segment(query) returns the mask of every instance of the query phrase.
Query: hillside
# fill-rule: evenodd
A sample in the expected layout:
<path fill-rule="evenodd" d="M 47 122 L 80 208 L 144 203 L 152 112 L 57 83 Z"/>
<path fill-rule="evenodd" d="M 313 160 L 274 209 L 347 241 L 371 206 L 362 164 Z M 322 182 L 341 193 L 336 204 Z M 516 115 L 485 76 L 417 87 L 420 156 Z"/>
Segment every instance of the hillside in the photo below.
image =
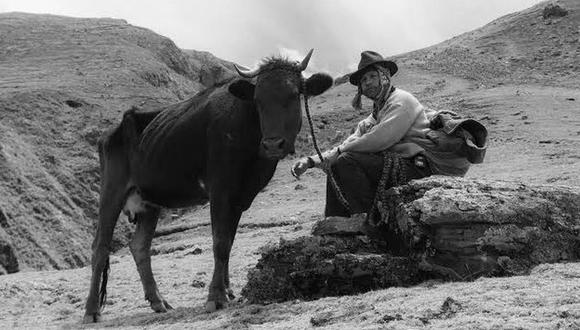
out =
<path fill-rule="evenodd" d="M 8 273 L 18 269 L 61 269 L 86 265 L 89 259 L 93 224 L 96 219 L 99 187 L 96 142 L 100 134 L 120 120 L 122 112 L 133 106 L 147 107 L 179 101 L 191 96 L 213 80 L 206 78 L 218 72 L 226 76 L 228 62 L 216 58 L 207 53 L 182 51 L 170 40 L 146 29 L 129 25 L 124 20 L 110 19 L 84 19 L 47 15 L 9 13 L 0 15 L 0 162 L 0 193 L 3 197 L 0 201 L 0 248 L 10 258 L 2 264 Z M 121 226 L 118 243 L 124 242 L 127 231 Z"/>
<path fill-rule="evenodd" d="M 235 72 L 234 63 L 217 58 L 212 54 L 206 51 L 188 50 L 183 50 L 194 69 L 194 71 L 198 77 L 198 81 L 204 86 L 210 86 L 220 82 L 221 81 L 230 78 L 236 74 Z"/>
<path fill-rule="evenodd" d="M 436 45 L 396 57 L 400 62 L 434 72 L 441 72 L 476 81 L 482 85 L 515 84 L 536 84 L 558 86 L 577 87 L 580 80 L 580 32 L 578 27 L 580 22 L 580 2 L 575 0 L 559 0 L 540 3 L 528 9 L 501 17 L 478 29 L 460 35 Z M 558 13 L 544 17 L 544 12 L 550 3 L 566 10 L 565 17 Z"/>

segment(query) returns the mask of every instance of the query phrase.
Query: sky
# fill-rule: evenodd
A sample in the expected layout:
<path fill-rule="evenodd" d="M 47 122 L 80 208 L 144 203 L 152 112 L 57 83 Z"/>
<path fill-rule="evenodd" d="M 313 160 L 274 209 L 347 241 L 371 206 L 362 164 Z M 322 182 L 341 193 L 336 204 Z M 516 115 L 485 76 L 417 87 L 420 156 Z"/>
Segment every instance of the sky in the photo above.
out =
<path fill-rule="evenodd" d="M 218 57 L 252 68 L 266 56 L 280 55 L 297 60 L 301 60 L 310 49 L 315 48 L 308 69 L 341 75 L 355 70 L 363 50 L 374 50 L 387 57 L 427 47 L 480 27 L 501 16 L 528 8 L 542 1 L 539 0 L 163 0 L 0 0 L 0 12 L 13 12 L 42 13 L 78 17 L 107 17 L 125 19 L 129 24 L 147 28 L 173 40 L 179 48 L 208 51 Z"/>

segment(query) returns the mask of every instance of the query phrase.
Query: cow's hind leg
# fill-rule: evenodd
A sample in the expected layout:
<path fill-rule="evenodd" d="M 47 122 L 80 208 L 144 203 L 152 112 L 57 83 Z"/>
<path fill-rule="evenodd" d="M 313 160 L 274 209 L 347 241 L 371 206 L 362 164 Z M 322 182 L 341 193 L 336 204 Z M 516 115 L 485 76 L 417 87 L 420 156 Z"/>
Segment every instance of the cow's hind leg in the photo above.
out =
<path fill-rule="evenodd" d="M 106 295 L 106 283 L 109 260 L 110 248 L 114 230 L 117 220 L 125 200 L 125 191 L 127 179 L 126 173 L 120 167 L 116 169 L 102 174 L 101 178 L 103 181 L 101 192 L 99 210 L 99 221 L 96 234 L 92 246 L 92 273 L 88 298 L 86 303 L 85 314 L 83 319 L 83 323 L 99 322 L 100 318 L 100 311 Z"/>
<path fill-rule="evenodd" d="M 136 214 L 136 230 L 133 238 L 130 244 L 130 249 L 136 264 L 142 283 L 145 295 L 145 299 L 149 301 L 152 309 L 156 312 L 166 312 L 172 308 L 163 298 L 159 292 L 152 271 L 150 250 L 152 241 L 160 212 L 157 207 L 147 206 L 145 211 Z"/>

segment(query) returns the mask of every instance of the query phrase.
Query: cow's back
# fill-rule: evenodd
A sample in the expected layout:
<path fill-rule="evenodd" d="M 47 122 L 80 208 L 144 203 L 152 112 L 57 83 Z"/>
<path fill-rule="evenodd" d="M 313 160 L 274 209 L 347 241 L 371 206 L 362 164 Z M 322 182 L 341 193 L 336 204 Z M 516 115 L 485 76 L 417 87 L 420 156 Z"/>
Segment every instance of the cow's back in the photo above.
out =
<path fill-rule="evenodd" d="M 146 126 L 142 133 L 137 147 L 131 161 L 131 169 L 133 181 L 143 192 L 146 197 L 152 201 L 165 206 L 173 206 L 188 205 L 197 200 L 204 200 L 208 197 L 206 191 L 203 187 L 207 171 L 208 129 L 221 118 L 227 117 L 228 112 L 235 111 L 235 98 L 227 92 L 226 87 L 217 87 L 201 92 L 189 100 L 166 107 Z"/>

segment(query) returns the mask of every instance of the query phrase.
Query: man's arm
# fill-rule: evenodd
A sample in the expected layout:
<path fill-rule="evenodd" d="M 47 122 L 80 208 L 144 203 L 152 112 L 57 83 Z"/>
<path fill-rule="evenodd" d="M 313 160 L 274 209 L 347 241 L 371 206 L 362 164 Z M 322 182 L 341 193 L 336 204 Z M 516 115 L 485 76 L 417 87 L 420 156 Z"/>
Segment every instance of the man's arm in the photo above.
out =
<path fill-rule="evenodd" d="M 372 128 L 372 126 L 376 124 L 376 121 L 372 115 L 370 115 L 359 122 L 356 127 L 354 132 L 344 140 L 341 144 L 345 144 L 346 143 L 354 140 L 358 138 L 367 133 L 370 128 Z"/>
<path fill-rule="evenodd" d="M 367 131 L 377 122 L 371 114 L 369 116 L 360 121 L 355 129 L 355 131 L 342 142 L 341 145 L 348 143 L 355 140 L 359 138 L 368 132 Z M 321 163 L 320 159 L 317 154 L 307 157 L 307 160 L 309 167 L 318 167 Z M 322 153 L 323 159 L 332 159 L 336 158 L 338 151 L 337 146 Z"/>
<path fill-rule="evenodd" d="M 387 149 L 401 140 L 412 125 L 416 117 L 415 112 L 407 106 L 399 103 L 390 105 L 385 117 L 367 133 L 354 139 L 347 140 L 339 146 L 340 151 L 367 152 L 378 152 Z"/>

